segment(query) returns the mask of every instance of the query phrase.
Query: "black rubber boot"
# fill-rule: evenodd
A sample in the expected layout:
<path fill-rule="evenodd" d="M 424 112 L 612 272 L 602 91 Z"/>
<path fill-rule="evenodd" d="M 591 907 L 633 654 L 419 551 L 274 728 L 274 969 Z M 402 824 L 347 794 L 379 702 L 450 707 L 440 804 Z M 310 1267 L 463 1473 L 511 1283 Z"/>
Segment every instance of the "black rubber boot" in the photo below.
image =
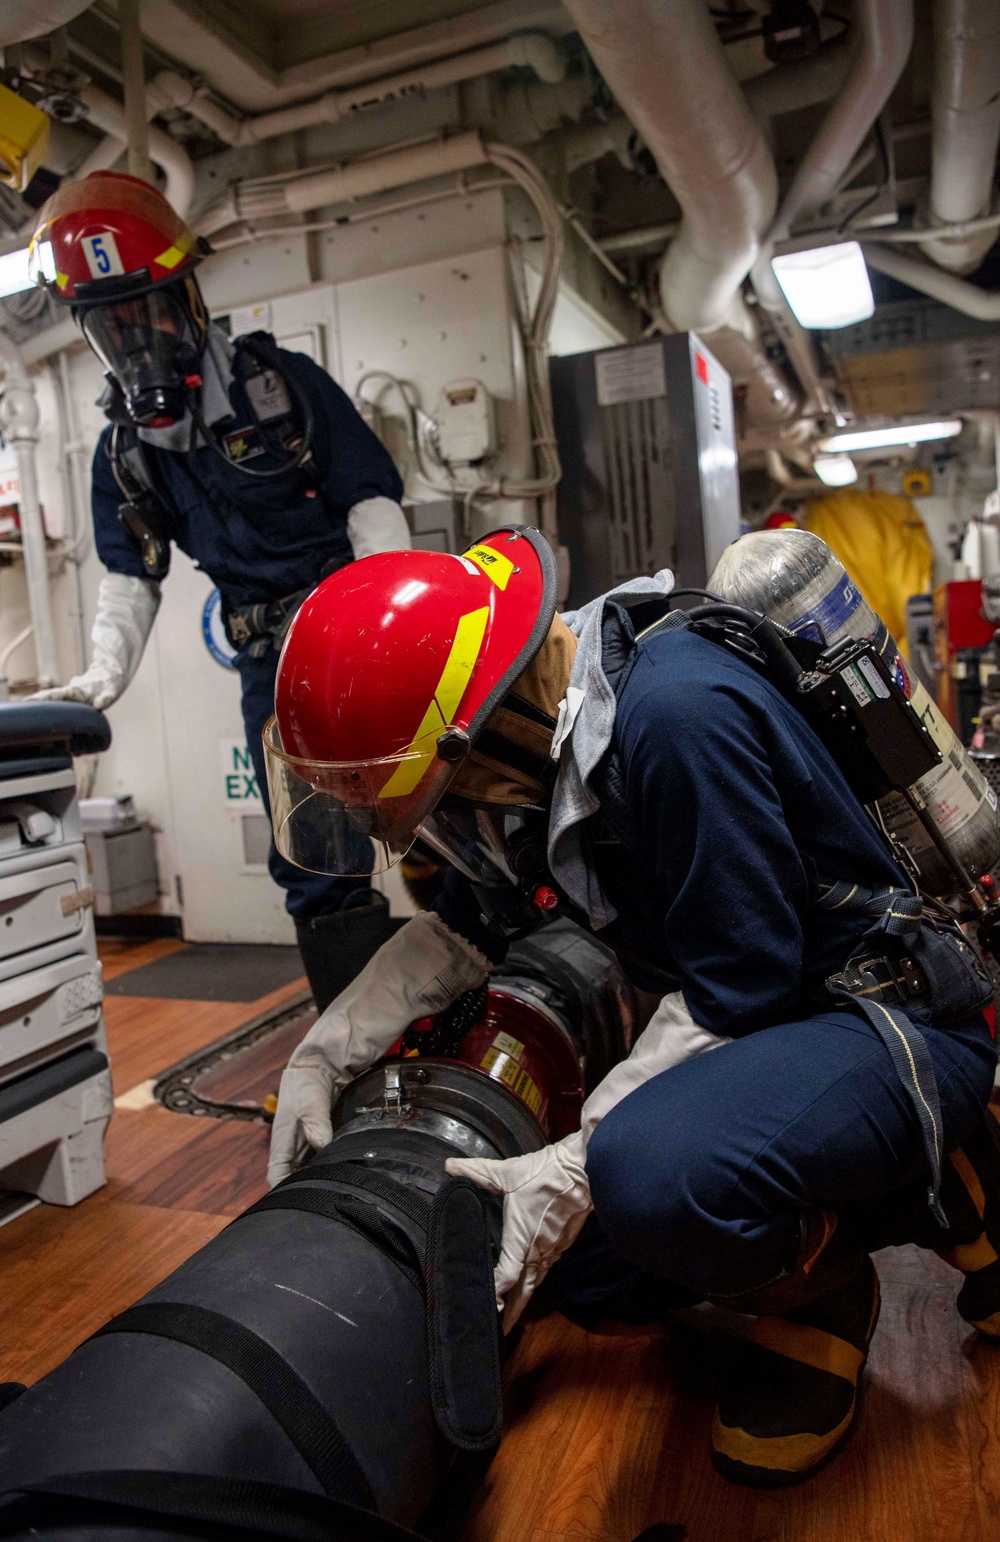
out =
<path fill-rule="evenodd" d="M 949 1222 L 948 1231 L 938 1241 L 935 1251 L 965 1276 L 956 1302 L 961 1317 L 989 1337 L 1000 1338 L 1000 1127 L 991 1109 L 987 1110 L 979 1127 L 947 1158 L 942 1186 L 942 1200 Z"/>
<path fill-rule="evenodd" d="M 712 1442 L 713 1463 L 725 1477 L 746 1485 L 764 1487 L 789 1485 L 806 1479 L 828 1460 L 849 1431 L 856 1412 L 858 1387 L 880 1309 L 877 1271 L 854 1233 L 829 1212 L 815 1212 L 807 1218 L 800 1255 L 792 1271 L 748 1296 L 715 1300 L 731 1309 L 758 1313 L 747 1341 L 740 1344 L 714 1419 Z"/>
<path fill-rule="evenodd" d="M 320 1013 L 352 982 L 379 949 L 403 923 L 403 919 L 390 917 L 388 900 L 379 891 L 370 889 L 353 892 L 338 912 L 305 920 L 296 920 L 297 941 L 311 990 Z"/>

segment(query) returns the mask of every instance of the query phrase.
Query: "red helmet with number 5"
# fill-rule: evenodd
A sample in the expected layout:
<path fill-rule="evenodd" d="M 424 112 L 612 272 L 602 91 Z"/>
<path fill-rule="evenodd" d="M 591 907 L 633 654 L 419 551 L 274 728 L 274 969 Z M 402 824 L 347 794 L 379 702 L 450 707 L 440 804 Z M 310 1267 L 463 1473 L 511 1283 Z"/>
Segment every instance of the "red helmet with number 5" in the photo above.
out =
<path fill-rule="evenodd" d="M 406 854 L 422 823 L 436 806 L 490 716 L 542 647 L 555 614 L 556 570 L 551 548 L 535 529 L 513 525 L 491 533 L 461 556 L 413 550 L 373 555 L 353 563 L 323 582 L 303 604 L 292 624 L 279 660 L 273 716 L 264 734 L 275 841 L 282 854 L 305 869 L 342 874 L 384 871 Z"/>
<path fill-rule="evenodd" d="M 207 250 L 158 190 L 136 177 L 112 172 L 95 172 L 78 181 L 64 183 L 41 209 L 30 249 L 30 266 L 35 277 L 57 301 L 71 306 L 85 337 L 117 385 L 131 420 L 149 427 L 164 427 L 184 416 L 187 390 L 197 381 L 208 330 L 208 317 L 193 270 Z"/>

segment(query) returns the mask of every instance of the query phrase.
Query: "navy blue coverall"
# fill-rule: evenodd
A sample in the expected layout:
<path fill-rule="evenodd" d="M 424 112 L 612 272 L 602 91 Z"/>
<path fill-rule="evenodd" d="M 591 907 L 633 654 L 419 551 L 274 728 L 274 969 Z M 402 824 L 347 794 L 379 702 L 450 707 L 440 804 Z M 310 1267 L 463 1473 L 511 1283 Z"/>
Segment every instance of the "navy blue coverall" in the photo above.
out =
<path fill-rule="evenodd" d="M 298 469 L 271 480 L 258 482 L 205 446 L 188 455 L 144 444 L 144 461 L 171 518 L 171 538 L 219 588 L 224 608 L 278 600 L 315 585 L 327 563 L 352 560 L 346 517 L 355 504 L 380 495 L 399 502 L 404 487 L 390 456 L 337 384 L 306 355 L 278 349 L 280 366 L 308 398 L 314 417 L 313 447 L 319 484 L 312 487 Z M 144 578 L 139 542 L 117 519 L 123 495 L 114 479 L 109 453 L 110 426 L 100 436 L 93 463 L 92 504 L 97 552 L 107 571 Z M 236 658 L 242 686 L 242 715 L 261 797 L 269 814 L 261 731 L 272 714 L 278 650 L 274 647 L 256 659 L 244 647 Z M 308 872 L 282 859 L 271 842 L 269 861 L 271 876 L 286 892 L 286 908 L 295 919 L 308 919 L 336 911 L 350 889 L 367 886 L 366 880 L 346 880 Z M 229 393 L 235 418 L 227 433 L 254 423 L 242 384 L 236 380 Z M 281 463 L 267 450 L 246 462 L 254 469 L 269 469 Z"/>
<path fill-rule="evenodd" d="M 608 1113 L 589 1140 L 587 1166 L 596 1213 L 553 1274 L 552 1285 L 577 1304 L 597 1307 L 644 1295 L 644 1284 L 670 1282 L 697 1297 L 735 1295 L 758 1288 L 791 1266 L 799 1242 L 799 1217 L 805 1208 L 863 1206 L 918 1179 L 926 1196 L 926 1161 L 917 1120 L 883 1043 L 856 1008 L 818 1008 L 809 994 L 843 966 L 871 919 L 814 910 L 819 884 L 847 880 L 874 889 L 907 883 L 829 754 L 799 712 L 750 664 L 689 630 L 662 631 L 636 642 L 625 610 L 607 607 L 602 662 L 617 699 L 614 739 L 597 775 L 602 815 L 620 844 L 594 843 L 593 862 L 619 917 L 608 936 L 636 985 L 661 994 L 680 988 L 696 1023 L 733 1041 L 655 1076 Z M 977 1123 L 991 1090 L 997 1057 L 989 1030 L 979 1014 L 947 1028 L 924 1028 L 938 1083 L 946 1147 L 957 1146 Z M 456 883 L 438 905 L 447 923 L 483 942 Z"/>

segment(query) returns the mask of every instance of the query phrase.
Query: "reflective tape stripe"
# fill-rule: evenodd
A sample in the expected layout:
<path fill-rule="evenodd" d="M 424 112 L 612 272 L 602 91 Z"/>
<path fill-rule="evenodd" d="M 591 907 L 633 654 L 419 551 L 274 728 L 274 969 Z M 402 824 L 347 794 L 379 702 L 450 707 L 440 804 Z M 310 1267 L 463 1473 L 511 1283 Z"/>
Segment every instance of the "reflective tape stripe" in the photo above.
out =
<path fill-rule="evenodd" d="M 188 233 L 154 259 L 155 264 L 170 270 L 177 266 L 189 252 L 193 243 L 193 236 Z"/>
<path fill-rule="evenodd" d="M 865 1359 L 865 1351 L 859 1349 L 845 1340 L 817 1328 L 780 1317 L 759 1317 L 748 1334 L 751 1341 L 768 1350 L 794 1361 L 854 1382 Z"/>
<path fill-rule="evenodd" d="M 474 546 L 462 554 L 469 560 L 475 563 L 496 585 L 501 591 L 505 590 L 514 570 L 514 564 L 503 554 L 496 551 L 491 546 Z"/>
<path fill-rule="evenodd" d="M 417 786 L 431 761 L 436 757 L 436 738 L 451 724 L 466 690 L 480 651 L 490 611 L 489 605 L 468 613 L 459 619 L 454 640 L 432 699 L 413 739 L 404 754 L 407 758 L 402 760 L 380 791 L 379 798 L 406 796 Z"/>
<path fill-rule="evenodd" d="M 756 1435 L 741 1429 L 724 1426 L 716 1413 L 711 1441 L 716 1452 L 746 1466 L 793 1473 L 806 1471 L 817 1464 L 845 1433 L 854 1416 L 855 1405 L 853 1399 L 851 1408 L 841 1421 L 831 1430 L 822 1434 L 806 1432 L 770 1437 Z"/>

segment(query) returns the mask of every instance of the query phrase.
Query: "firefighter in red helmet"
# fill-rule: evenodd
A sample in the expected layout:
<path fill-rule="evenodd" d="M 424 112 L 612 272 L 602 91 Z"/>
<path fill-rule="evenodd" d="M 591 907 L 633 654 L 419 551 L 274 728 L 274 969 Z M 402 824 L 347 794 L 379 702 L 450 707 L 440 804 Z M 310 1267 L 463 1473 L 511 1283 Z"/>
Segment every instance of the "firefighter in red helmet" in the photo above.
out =
<path fill-rule="evenodd" d="M 408 529 L 398 502 L 403 487 L 391 458 L 329 375 L 306 355 L 282 350 L 266 332 L 231 339 L 208 315 L 195 270 L 209 250 L 153 187 L 131 176 L 101 171 L 61 186 L 40 212 L 31 250 L 36 270 L 57 302 L 68 306 L 107 374 L 102 404 L 110 421 L 98 443 L 93 465 L 92 502 L 96 546 L 104 567 L 93 632 L 93 659 L 85 673 L 44 695 L 112 705 L 134 676 L 157 611 L 173 543 L 190 556 L 217 585 L 242 687 L 243 718 L 261 797 L 266 801 L 261 732 L 271 710 L 280 641 L 298 604 L 323 576 L 362 555 L 409 546 Z M 307 972 L 320 1002 L 330 998 L 389 933 L 388 907 L 364 871 L 350 878 L 306 871 L 286 861 L 272 845 L 269 866 L 294 920 Z"/>
<path fill-rule="evenodd" d="M 920 902 L 841 770 L 746 632 L 747 612 L 688 616 L 670 609 L 668 575 L 636 580 L 564 618 L 555 613 L 555 565 L 547 544 L 534 529 L 498 529 L 459 557 L 416 551 L 372 557 L 322 583 L 300 610 L 284 644 L 266 743 L 276 841 L 289 860 L 342 873 L 399 860 L 419 832 L 451 865 L 442 894 L 395 935 L 311 1028 L 283 1074 L 272 1136 L 271 1182 L 331 1139 L 331 1100 L 347 1081 L 378 1059 L 415 1018 L 441 1010 L 484 981 L 512 937 L 560 911 L 601 933 L 635 984 L 663 998 L 632 1052 L 588 1097 L 577 1133 L 515 1160 L 449 1159 L 448 1168 L 505 1197 L 497 1292 L 509 1326 L 545 1275 L 564 1303 L 598 1313 L 708 1299 L 754 1316 L 721 1397 L 712 1437 L 714 1462 L 730 1478 L 759 1486 L 796 1482 L 827 1460 L 849 1428 L 880 1302 L 870 1251 L 888 1241 L 917 1241 L 946 1255 L 966 1273 L 958 1310 L 986 1333 L 1000 1337 L 1000 1144 L 995 1123 L 984 1118 L 997 1058 L 981 1009 L 990 985 L 971 954 L 962 969 L 924 967 L 920 999 L 864 971 L 900 920 L 922 932 Z"/>

